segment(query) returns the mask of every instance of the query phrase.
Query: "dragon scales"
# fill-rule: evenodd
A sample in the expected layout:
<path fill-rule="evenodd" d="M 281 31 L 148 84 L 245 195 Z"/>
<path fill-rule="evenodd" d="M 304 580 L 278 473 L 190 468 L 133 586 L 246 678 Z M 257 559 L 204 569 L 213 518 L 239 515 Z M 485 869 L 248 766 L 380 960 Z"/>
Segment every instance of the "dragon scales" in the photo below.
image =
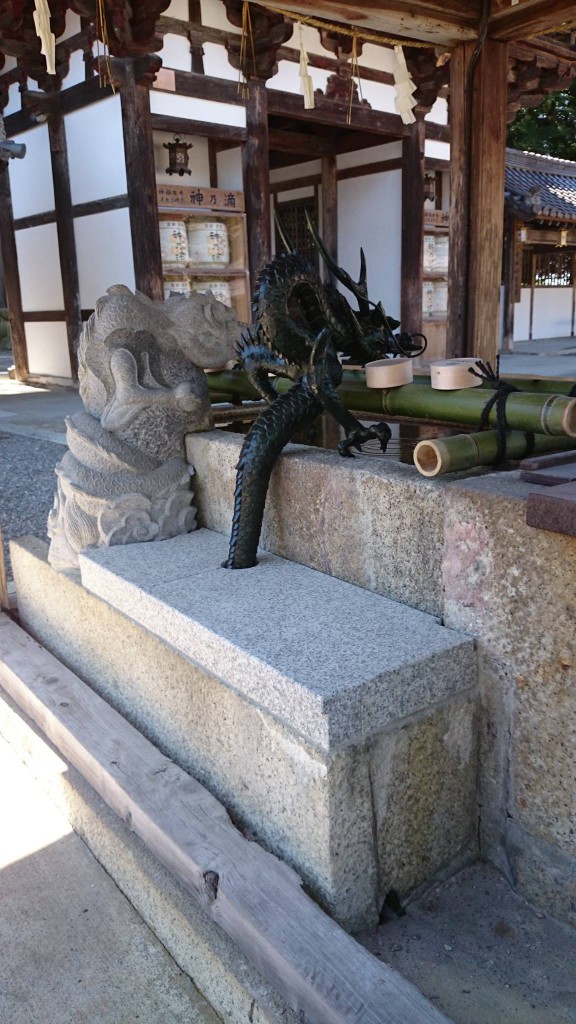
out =
<path fill-rule="evenodd" d="M 424 351 L 426 340 L 422 335 L 392 334 L 400 323 L 386 316 L 382 303 L 373 303 L 368 299 L 365 256 L 362 250 L 360 276 L 357 283 L 330 257 L 310 221 L 308 225 L 315 243 L 331 274 L 353 294 L 358 303 L 358 310 L 353 310 L 345 297 L 330 284 L 323 284 L 315 271 L 300 258 L 283 234 L 287 252 L 277 256 L 266 266 L 259 276 L 253 301 L 254 329 L 243 336 L 238 351 L 241 364 L 251 382 L 268 404 L 247 433 L 238 462 L 229 555 L 223 567 L 235 569 L 255 567 L 267 492 L 272 469 L 282 450 L 296 432 L 309 425 L 321 412 L 327 412 L 344 428 L 346 435 L 337 448 L 340 454 L 349 457 L 369 439 L 378 439 L 384 452 L 392 432 L 385 422 L 364 427 L 341 403 L 337 390 L 342 380 L 341 355 L 356 364 L 396 355 L 415 356 Z M 295 381 L 288 392 L 279 395 L 270 379 L 270 374 Z"/>

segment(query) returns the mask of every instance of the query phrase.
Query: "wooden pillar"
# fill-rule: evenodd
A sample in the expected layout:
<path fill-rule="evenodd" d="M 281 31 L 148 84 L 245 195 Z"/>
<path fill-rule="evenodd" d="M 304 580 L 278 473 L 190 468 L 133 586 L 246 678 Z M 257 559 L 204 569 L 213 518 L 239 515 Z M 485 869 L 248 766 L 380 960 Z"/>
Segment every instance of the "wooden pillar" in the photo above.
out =
<path fill-rule="evenodd" d="M 64 118 L 58 109 L 48 116 L 48 127 L 55 202 L 55 211 L 67 333 L 72 377 L 77 379 L 77 350 L 82 324 L 78 271 L 70 181 Z"/>
<path fill-rule="evenodd" d="M 425 127 L 423 112 L 417 112 L 417 120 L 410 126 L 409 134 L 402 139 L 402 220 L 401 243 L 401 307 L 400 311 L 401 329 L 413 333 L 420 333 L 422 329 L 422 272 L 424 209 L 424 159 Z"/>
<path fill-rule="evenodd" d="M 322 238 L 329 254 L 337 261 L 338 257 L 338 210 L 337 187 L 337 163 L 335 154 L 330 154 L 321 157 L 322 215 Z"/>
<path fill-rule="evenodd" d="M 125 58 L 123 80 L 120 92 L 131 232 L 136 288 L 151 299 L 163 301 L 163 288 L 162 265 L 159 234 L 153 139 L 148 86 L 135 81 L 134 61 Z"/>
<path fill-rule="evenodd" d="M 503 312 L 503 330 L 502 351 L 507 352 L 513 352 L 514 322 L 514 307 L 516 299 L 516 269 L 518 244 L 517 239 L 517 222 L 512 215 L 506 214 L 505 218 L 504 235 L 503 276 L 504 285 L 503 300 L 504 307 Z"/>
<path fill-rule="evenodd" d="M 268 129 L 268 109 L 266 87 L 264 80 L 252 79 L 247 84 L 246 121 L 247 138 L 243 150 L 243 175 L 247 222 L 251 287 L 254 289 L 259 271 L 271 260 L 271 234 Z"/>
<path fill-rule="evenodd" d="M 191 71 L 200 74 L 204 74 L 204 65 L 203 60 L 204 52 L 201 43 L 196 40 L 194 36 L 194 32 L 190 31 L 189 35 L 191 58 Z M 188 0 L 188 19 L 190 23 L 197 24 L 202 24 L 201 11 L 201 5 L 200 0 Z"/>
<path fill-rule="evenodd" d="M 23 316 L 18 261 L 8 166 L 6 161 L 0 161 L 0 240 L 7 307 L 9 312 L 13 354 L 15 367 L 15 376 L 18 381 L 26 381 L 29 372 L 26 339 Z"/>
<path fill-rule="evenodd" d="M 451 62 L 451 196 L 448 336 L 447 355 L 474 355 L 493 362 L 498 350 L 499 306 L 502 260 L 504 184 L 508 61 L 506 44 L 487 38 L 484 43 L 471 80 L 469 71 L 474 44 L 464 44 L 453 51 Z"/>

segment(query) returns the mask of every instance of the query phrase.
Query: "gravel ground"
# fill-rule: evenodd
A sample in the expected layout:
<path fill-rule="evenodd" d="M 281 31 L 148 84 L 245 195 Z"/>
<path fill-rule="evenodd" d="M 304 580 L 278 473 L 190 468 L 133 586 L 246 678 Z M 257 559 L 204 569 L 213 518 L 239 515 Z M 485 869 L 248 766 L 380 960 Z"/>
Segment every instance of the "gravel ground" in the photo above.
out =
<path fill-rule="evenodd" d="M 7 543 L 9 539 L 29 534 L 45 539 L 48 514 L 52 506 L 55 489 L 54 467 L 66 451 L 63 445 L 31 437 L 0 431 L 0 523 L 7 557 Z M 7 560 L 7 573 L 10 580 L 10 566 Z"/>

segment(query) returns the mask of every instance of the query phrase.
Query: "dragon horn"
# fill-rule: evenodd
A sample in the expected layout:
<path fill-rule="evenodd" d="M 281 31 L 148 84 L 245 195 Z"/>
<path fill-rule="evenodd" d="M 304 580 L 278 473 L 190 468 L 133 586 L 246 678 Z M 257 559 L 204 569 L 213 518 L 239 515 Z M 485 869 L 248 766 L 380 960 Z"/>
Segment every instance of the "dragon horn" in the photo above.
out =
<path fill-rule="evenodd" d="M 361 248 L 361 267 L 359 283 L 354 282 L 350 275 L 336 263 L 334 259 L 328 252 L 313 223 L 307 211 L 306 212 L 307 227 L 330 273 L 352 293 L 358 301 L 360 311 L 364 316 L 369 312 L 369 305 L 366 284 L 366 263 L 364 254 Z"/>
<path fill-rule="evenodd" d="M 281 240 L 287 253 L 293 253 L 295 249 L 290 238 L 287 233 L 278 215 L 277 210 L 274 213 L 274 218 L 276 227 Z"/>

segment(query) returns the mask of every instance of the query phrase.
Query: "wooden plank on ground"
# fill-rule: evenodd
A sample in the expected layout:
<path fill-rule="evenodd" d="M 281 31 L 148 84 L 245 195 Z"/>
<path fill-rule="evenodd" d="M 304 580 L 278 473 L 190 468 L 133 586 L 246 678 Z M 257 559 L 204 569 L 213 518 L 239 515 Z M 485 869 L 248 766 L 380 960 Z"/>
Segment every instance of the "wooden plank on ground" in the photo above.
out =
<path fill-rule="evenodd" d="M 3 542 L 2 531 L 0 527 L 0 609 L 10 610 L 10 602 L 8 590 L 6 569 L 5 562 Z"/>
<path fill-rule="evenodd" d="M 446 1024 L 447 1019 L 408 982 L 363 949 L 302 892 L 297 875 L 289 867 L 240 834 L 232 824 L 223 806 L 203 787 L 160 752 L 74 674 L 4 615 L 0 615 L 0 685 L 36 724 L 158 858 L 202 904 L 206 910 L 307 1024 Z"/>

